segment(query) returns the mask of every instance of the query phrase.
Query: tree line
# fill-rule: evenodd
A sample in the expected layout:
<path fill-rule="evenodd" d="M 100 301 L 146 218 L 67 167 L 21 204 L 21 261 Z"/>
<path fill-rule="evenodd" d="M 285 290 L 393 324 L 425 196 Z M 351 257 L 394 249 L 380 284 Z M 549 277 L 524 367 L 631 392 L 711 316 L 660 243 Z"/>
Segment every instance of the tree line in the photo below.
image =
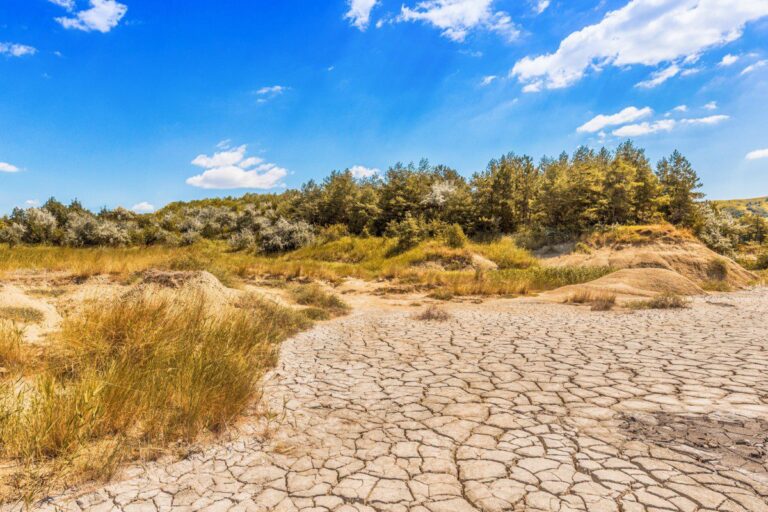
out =
<path fill-rule="evenodd" d="M 511 153 L 490 161 L 486 168 L 467 179 L 452 168 L 422 160 L 418 165 L 397 163 L 380 176 L 358 179 L 349 170 L 335 171 L 320 182 L 310 181 L 301 187 L 278 194 L 247 194 L 239 198 L 221 198 L 172 203 L 155 213 L 140 215 L 121 208 L 90 213 L 76 201 L 66 206 L 52 198 L 40 208 L 17 209 L 0 221 L 0 240 L 10 244 L 37 243 L 76 246 L 159 244 L 190 244 L 201 238 L 229 240 L 234 248 L 256 247 L 268 252 L 286 250 L 310 243 L 316 233 L 329 228 L 361 236 L 401 235 L 407 230 L 430 234 L 444 226 L 454 226 L 470 236 L 492 236 L 502 234 L 525 233 L 541 243 L 563 241 L 602 226 L 667 222 L 693 230 L 708 244 L 726 253 L 736 244 L 748 241 L 766 242 L 767 221 L 754 215 L 737 220 L 703 200 L 700 179 L 688 160 L 678 150 L 652 165 L 644 150 L 627 141 L 614 150 L 579 147 L 574 153 L 535 162 L 530 156 Z"/>

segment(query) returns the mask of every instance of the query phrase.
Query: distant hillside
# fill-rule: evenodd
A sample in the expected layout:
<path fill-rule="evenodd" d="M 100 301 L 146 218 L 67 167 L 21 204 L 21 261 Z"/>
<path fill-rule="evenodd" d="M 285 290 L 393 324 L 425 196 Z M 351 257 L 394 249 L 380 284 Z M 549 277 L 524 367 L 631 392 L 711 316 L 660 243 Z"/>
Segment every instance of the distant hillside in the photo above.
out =
<path fill-rule="evenodd" d="M 725 210 L 737 217 L 741 217 L 747 213 L 753 213 L 764 217 L 768 217 L 768 196 L 756 198 L 748 199 L 720 200 L 713 202 L 720 206 Z"/>

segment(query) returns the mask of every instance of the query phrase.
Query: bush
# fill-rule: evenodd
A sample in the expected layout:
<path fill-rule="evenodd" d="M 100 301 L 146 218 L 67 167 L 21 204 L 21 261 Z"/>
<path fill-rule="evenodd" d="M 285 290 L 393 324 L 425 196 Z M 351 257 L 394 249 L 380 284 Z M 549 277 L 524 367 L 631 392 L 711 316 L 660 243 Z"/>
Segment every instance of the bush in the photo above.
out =
<path fill-rule="evenodd" d="M 688 299 L 672 293 L 664 293 L 648 300 L 636 301 L 628 304 L 628 307 L 635 309 L 680 309 L 689 307 L 689 303 Z"/>
<path fill-rule="evenodd" d="M 443 235 L 446 245 L 453 248 L 462 248 L 468 243 L 468 239 L 463 230 L 459 224 L 453 224 L 446 227 L 443 231 Z"/>
<path fill-rule="evenodd" d="M 445 311 L 434 305 L 430 305 L 423 311 L 413 316 L 416 320 L 425 321 L 447 321 L 451 316 Z"/>
<path fill-rule="evenodd" d="M 291 222 L 281 217 L 271 224 L 262 227 L 259 236 L 259 246 L 262 251 L 266 253 L 284 252 L 298 249 L 312 243 L 315 239 L 312 227 L 304 221 Z"/>
<path fill-rule="evenodd" d="M 319 284 L 311 284 L 293 288 L 290 292 L 297 303 L 304 306 L 310 306 L 327 311 L 332 314 L 339 315 L 346 313 L 350 308 L 345 302 L 335 295 L 325 291 Z"/>
<path fill-rule="evenodd" d="M 407 213 L 404 219 L 400 221 L 392 221 L 387 227 L 387 235 L 395 239 L 397 243 L 395 247 L 395 252 L 402 252 L 414 247 L 420 243 L 426 237 L 426 229 L 423 222 L 419 219 L 414 218 L 410 213 Z"/>
<path fill-rule="evenodd" d="M 768 247 L 758 254 L 754 266 L 754 270 L 768 270 Z"/>

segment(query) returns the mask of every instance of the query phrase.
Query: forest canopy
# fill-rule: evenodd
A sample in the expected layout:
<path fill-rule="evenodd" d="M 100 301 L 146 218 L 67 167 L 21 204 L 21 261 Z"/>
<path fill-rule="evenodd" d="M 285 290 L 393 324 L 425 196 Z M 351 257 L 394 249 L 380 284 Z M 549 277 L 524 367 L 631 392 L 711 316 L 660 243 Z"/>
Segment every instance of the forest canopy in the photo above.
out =
<path fill-rule="evenodd" d="M 380 176 L 358 179 L 349 170 L 335 171 L 320 182 L 310 181 L 301 187 L 278 194 L 247 194 L 238 198 L 218 198 L 187 202 L 175 202 L 152 214 L 139 214 L 120 208 L 92 213 L 75 200 L 67 206 L 52 198 L 39 208 L 17 209 L 0 220 L 0 242 L 11 244 L 46 244 L 79 247 L 167 244 L 186 245 L 201 239 L 228 240 L 233 249 L 252 249 L 264 252 L 288 251 L 311 243 L 319 232 L 327 231 L 362 236 L 394 236 L 407 244 L 450 228 L 473 237 L 486 237 L 506 234 L 524 234 L 531 245 L 565 241 L 599 227 L 667 222 L 690 229 L 711 247 L 725 254 L 742 242 L 764 243 L 768 232 L 767 220 L 751 213 L 737 219 L 702 199 L 700 179 L 688 160 L 677 151 L 653 165 L 642 149 L 627 141 L 614 150 L 580 147 L 573 153 L 535 161 L 529 156 L 510 153 L 490 161 L 486 168 L 467 179 L 452 168 L 422 160 L 418 165 L 397 163 Z"/>

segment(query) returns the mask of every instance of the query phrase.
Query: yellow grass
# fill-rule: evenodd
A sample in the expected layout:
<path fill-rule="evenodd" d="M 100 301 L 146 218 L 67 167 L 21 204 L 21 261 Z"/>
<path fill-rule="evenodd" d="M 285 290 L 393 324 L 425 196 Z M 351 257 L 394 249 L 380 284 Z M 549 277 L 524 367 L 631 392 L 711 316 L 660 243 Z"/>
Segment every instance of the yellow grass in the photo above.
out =
<path fill-rule="evenodd" d="M 661 240 L 677 241 L 684 240 L 695 240 L 694 235 L 688 230 L 676 227 L 670 224 L 653 224 L 651 225 L 617 226 L 603 230 L 594 232 L 587 236 L 584 241 L 588 246 L 595 247 L 602 247 L 612 245 L 639 245 Z"/>
<path fill-rule="evenodd" d="M 278 342 L 312 323 L 297 311 L 247 296 L 234 307 L 213 310 L 201 296 L 153 297 L 139 296 L 91 306 L 77 316 L 66 318 L 59 333 L 54 338 L 39 376 L 17 391 L 8 385 L 0 397 L 0 458 L 16 461 L 17 470 L 0 481 L 0 495 L 7 499 L 27 499 L 46 489 L 98 476 L 107 477 L 122 459 L 153 457 L 171 446 L 191 442 L 203 432 L 218 433 L 234 420 L 254 397 L 258 380 L 275 362 Z M 24 364 L 13 348 L 16 338 L 3 336 L 0 343 L 3 360 Z"/>

